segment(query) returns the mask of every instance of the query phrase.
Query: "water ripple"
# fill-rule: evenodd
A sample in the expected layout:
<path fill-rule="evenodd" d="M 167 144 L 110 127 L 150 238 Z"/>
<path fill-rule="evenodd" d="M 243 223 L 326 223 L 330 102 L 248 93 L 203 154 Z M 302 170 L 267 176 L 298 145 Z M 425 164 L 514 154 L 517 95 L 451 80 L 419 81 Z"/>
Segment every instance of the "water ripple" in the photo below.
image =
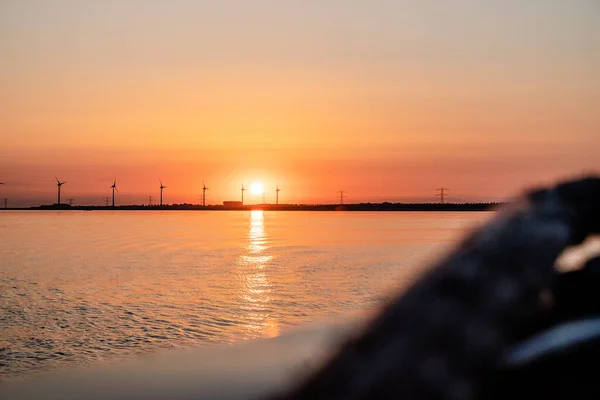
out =
<path fill-rule="evenodd" d="M 283 329 L 325 317 L 337 318 L 348 312 L 372 309 L 386 299 L 390 289 L 409 281 L 424 260 L 423 254 L 432 254 L 442 244 L 447 244 L 481 217 L 469 214 L 440 218 L 439 214 L 373 213 L 265 213 L 254 211 L 225 213 L 170 212 L 166 213 L 112 212 L 7 212 L 0 214 L 4 227 L 0 232 L 0 357 L 0 379 L 11 379 L 39 372 L 79 366 L 104 360 L 114 360 L 173 347 L 197 346 L 275 336 Z"/>

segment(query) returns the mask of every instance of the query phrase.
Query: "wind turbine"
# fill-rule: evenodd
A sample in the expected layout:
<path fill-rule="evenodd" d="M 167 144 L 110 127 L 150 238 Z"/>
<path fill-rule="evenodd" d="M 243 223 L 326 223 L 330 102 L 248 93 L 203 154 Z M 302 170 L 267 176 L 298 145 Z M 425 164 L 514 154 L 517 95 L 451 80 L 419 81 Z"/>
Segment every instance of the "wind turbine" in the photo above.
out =
<path fill-rule="evenodd" d="M 60 205 L 60 198 L 61 186 L 67 182 L 60 182 L 58 178 L 55 175 L 55 178 L 57 182 L 58 193 L 57 200 L 57 204 Z"/>
<path fill-rule="evenodd" d="M 115 207 L 115 189 L 119 194 L 116 184 L 116 177 L 115 177 L 113 185 L 109 188 L 112 188 L 112 207 Z"/>
<path fill-rule="evenodd" d="M 246 189 L 245 189 L 243 184 L 242 183 L 241 190 L 241 201 L 243 206 L 244 198 L 244 191 L 246 191 Z"/>
<path fill-rule="evenodd" d="M 276 205 L 280 204 L 278 203 L 278 199 L 279 193 L 281 190 L 278 186 L 277 184 L 276 187 Z"/>
<path fill-rule="evenodd" d="M 159 178 L 160 186 L 160 206 L 164 205 L 163 204 L 163 189 L 168 187 L 163 185 L 162 181 Z"/>
<path fill-rule="evenodd" d="M 203 184 L 202 203 L 203 206 L 206 206 L 205 195 L 206 190 L 210 190 L 205 184 L 203 180 Z M 242 193 L 242 198 L 243 196 L 243 191 Z M 243 200 L 242 201 L 243 203 Z"/>

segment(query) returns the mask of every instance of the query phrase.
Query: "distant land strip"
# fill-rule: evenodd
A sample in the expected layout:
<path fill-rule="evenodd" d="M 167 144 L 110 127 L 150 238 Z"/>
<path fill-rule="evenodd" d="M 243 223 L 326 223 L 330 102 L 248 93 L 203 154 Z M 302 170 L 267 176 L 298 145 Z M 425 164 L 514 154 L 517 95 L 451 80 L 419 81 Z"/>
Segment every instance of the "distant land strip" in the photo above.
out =
<path fill-rule="evenodd" d="M 99 210 L 111 210 L 115 211 L 124 210 L 134 210 L 147 211 L 158 210 L 162 211 L 177 210 L 226 211 L 254 210 L 277 211 L 491 211 L 507 203 L 391 203 L 383 203 L 329 204 L 314 205 L 306 204 L 259 204 L 230 206 L 226 205 L 212 205 L 204 206 L 192 204 L 150 205 L 124 205 L 112 207 L 108 206 L 70 206 L 66 204 L 43 205 L 38 207 L 20 208 L 8 208 L 14 210 L 82 210 L 86 211 Z"/>

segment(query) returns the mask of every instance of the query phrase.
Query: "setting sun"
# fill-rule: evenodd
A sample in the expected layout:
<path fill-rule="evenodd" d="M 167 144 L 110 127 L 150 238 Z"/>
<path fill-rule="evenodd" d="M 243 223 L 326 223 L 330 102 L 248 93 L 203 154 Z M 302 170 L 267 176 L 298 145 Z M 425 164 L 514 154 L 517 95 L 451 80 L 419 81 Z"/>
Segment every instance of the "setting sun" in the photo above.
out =
<path fill-rule="evenodd" d="M 252 194 L 257 195 L 262 195 L 264 192 L 264 185 L 260 182 L 253 182 L 251 186 L 251 190 Z"/>

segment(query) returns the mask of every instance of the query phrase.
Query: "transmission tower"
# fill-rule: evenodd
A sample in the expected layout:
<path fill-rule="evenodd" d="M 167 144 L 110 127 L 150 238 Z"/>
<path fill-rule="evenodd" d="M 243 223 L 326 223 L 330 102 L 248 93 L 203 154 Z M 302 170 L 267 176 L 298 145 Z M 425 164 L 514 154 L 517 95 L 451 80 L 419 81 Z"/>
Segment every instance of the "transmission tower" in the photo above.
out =
<path fill-rule="evenodd" d="M 109 205 L 109 203 L 110 197 L 105 197 L 105 204 L 107 208 Z"/>
<path fill-rule="evenodd" d="M 149 203 L 148 203 L 150 207 L 152 204 L 152 196 L 149 196 L 148 199 Z"/>
<path fill-rule="evenodd" d="M 438 192 L 436 195 L 436 197 L 440 197 L 441 204 L 444 204 L 445 202 L 445 191 L 450 190 L 447 188 L 442 188 L 444 187 L 436 189 Z"/>
<path fill-rule="evenodd" d="M 344 194 L 347 192 L 342 190 L 340 192 L 339 190 L 340 196 L 340 205 L 343 205 L 344 203 Z"/>

